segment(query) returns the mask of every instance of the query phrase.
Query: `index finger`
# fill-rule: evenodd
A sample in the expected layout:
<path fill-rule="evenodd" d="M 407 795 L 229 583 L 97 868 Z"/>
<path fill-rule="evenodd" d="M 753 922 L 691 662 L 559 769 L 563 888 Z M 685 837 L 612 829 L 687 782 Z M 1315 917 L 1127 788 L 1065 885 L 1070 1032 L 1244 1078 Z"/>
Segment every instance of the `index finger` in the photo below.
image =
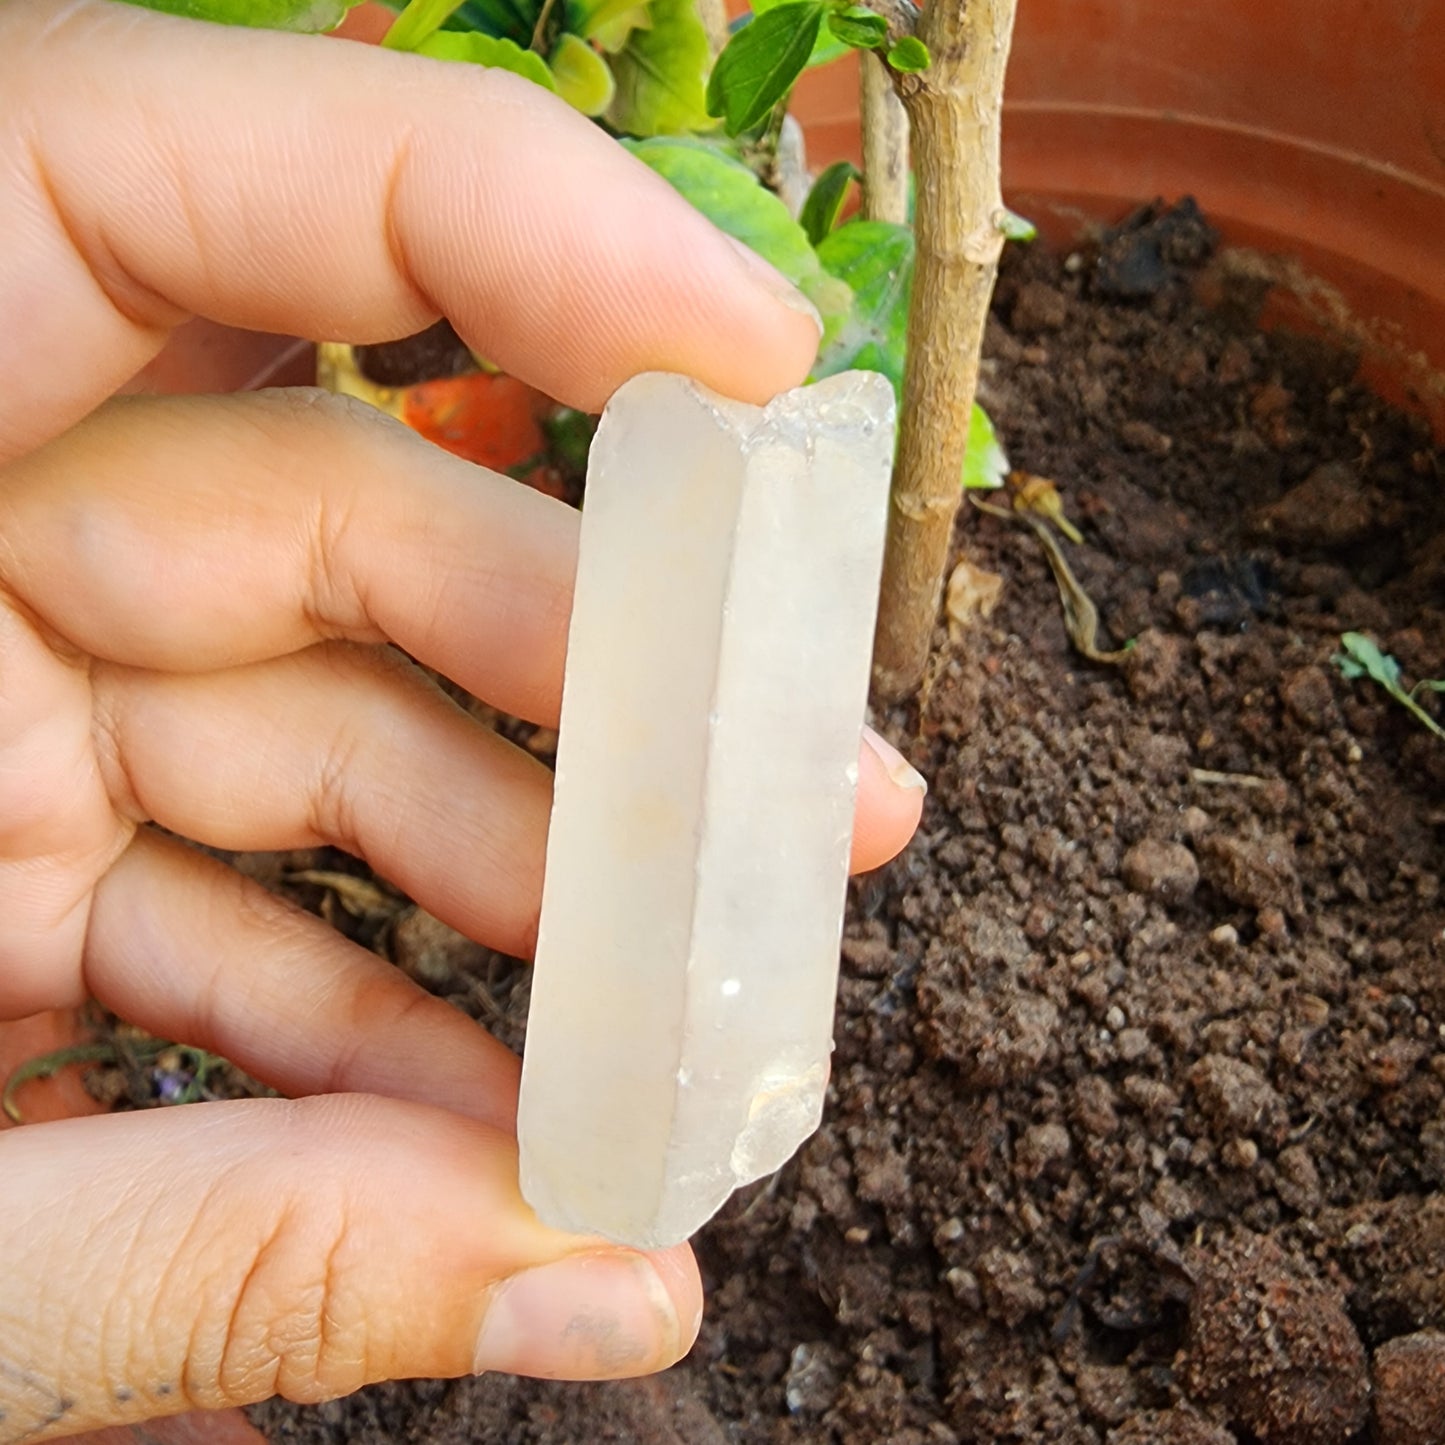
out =
<path fill-rule="evenodd" d="M 818 343 L 817 323 L 778 275 L 741 251 L 610 138 L 539 87 L 506 73 L 299 36 L 207 25 L 101 0 L 0 5 L 0 88 L 7 119 L 0 141 L 0 227 L 7 249 L 0 333 L 26 342 L 0 350 L 0 462 L 58 433 L 142 367 L 177 323 L 195 313 L 242 327 L 358 342 L 400 337 L 446 314 L 473 348 L 559 399 L 593 410 L 628 376 L 647 369 L 682 371 L 743 400 L 761 401 L 803 379 Z"/>

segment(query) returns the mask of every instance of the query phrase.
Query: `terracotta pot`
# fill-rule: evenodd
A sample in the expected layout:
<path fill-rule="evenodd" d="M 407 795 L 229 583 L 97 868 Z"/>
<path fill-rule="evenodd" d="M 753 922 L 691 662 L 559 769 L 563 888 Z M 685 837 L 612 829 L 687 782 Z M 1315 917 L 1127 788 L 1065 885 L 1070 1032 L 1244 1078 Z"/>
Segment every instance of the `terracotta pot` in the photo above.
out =
<path fill-rule="evenodd" d="M 1445 0 L 1342 0 L 1323 8 L 1314 0 L 1215 0 L 1209 5 L 1180 5 L 1170 0 L 1020 0 L 1005 111 L 1003 173 L 1009 203 L 1056 239 L 1069 239 L 1091 221 L 1116 219 L 1137 202 L 1192 193 L 1228 242 L 1294 258 L 1325 287 L 1295 272 L 1277 294 L 1276 311 L 1354 334 L 1372 381 L 1425 411 L 1445 434 Z M 794 107 L 808 130 L 812 163 L 858 156 L 856 77 L 842 65 L 805 77 Z"/>

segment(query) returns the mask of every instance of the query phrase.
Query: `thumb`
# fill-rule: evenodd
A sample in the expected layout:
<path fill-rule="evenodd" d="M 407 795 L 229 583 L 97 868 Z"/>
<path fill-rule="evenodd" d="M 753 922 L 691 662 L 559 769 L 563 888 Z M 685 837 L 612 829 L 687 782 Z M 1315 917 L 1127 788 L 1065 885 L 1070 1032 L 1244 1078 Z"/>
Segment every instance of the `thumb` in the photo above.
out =
<path fill-rule="evenodd" d="M 686 1247 L 650 1255 L 550 1230 L 539 1223 L 517 1194 L 515 1142 L 504 1132 L 433 1108 L 369 1096 L 339 1095 L 293 1101 L 261 1100 L 43 1124 L 0 1135 L 0 1173 L 7 1185 L 0 1225 L 0 1436 L 36 1441 L 153 1416 L 256 1402 L 278 1393 L 302 1403 L 330 1399 L 381 1379 L 452 1376 L 491 1370 L 575 1379 L 614 1378 L 654 1372 L 681 1357 L 697 1332 L 702 1292 Z"/>

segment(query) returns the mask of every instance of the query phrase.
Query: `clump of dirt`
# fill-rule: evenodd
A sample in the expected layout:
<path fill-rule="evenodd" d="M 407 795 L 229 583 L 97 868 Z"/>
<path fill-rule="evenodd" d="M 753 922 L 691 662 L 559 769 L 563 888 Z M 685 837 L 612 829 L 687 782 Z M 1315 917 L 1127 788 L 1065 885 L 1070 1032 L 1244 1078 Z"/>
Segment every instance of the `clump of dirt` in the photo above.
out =
<path fill-rule="evenodd" d="M 1185 1394 L 1254 1437 L 1287 1445 L 1312 1445 L 1323 1440 L 1347 1440 L 1365 1424 L 1369 1387 L 1364 1348 L 1337 1283 L 1319 1276 L 1309 1263 L 1289 1257 L 1277 1239 L 1242 1232 L 1195 1252 L 1195 1265 L 1189 1272 L 1189 1323 L 1179 1380 Z"/>
<path fill-rule="evenodd" d="M 877 719 L 933 782 L 922 830 L 903 858 L 853 887 L 829 1106 L 822 1131 L 778 1175 L 734 1200 L 697 1241 L 711 1299 L 698 1348 L 662 1380 L 582 1387 L 501 1379 L 379 1388 L 316 1410 L 273 1405 L 255 1413 L 273 1440 L 788 1445 L 1255 1445 L 1436 1439 L 1445 1320 L 1445 900 L 1445 747 L 1369 683 L 1346 681 L 1331 661 L 1344 630 L 1369 631 L 1413 679 L 1445 673 L 1445 466 L 1423 429 L 1353 384 L 1354 358 L 1324 342 L 1256 331 L 1257 287 L 1237 286 L 1200 220 L 1173 213 L 1161 235 L 1148 214 L 1096 248 L 1061 257 L 1023 250 L 1007 261 L 988 335 L 985 398 L 1016 466 L 1054 480 L 1086 540 L 1066 555 L 1117 644 L 1135 641 L 1119 667 L 1088 664 L 1071 650 L 1053 581 L 1033 531 L 994 517 L 964 516 L 959 533 L 973 562 L 1006 578 L 993 615 L 946 639 L 921 704 Z M 526 972 L 479 949 L 449 957 L 435 942 L 408 955 L 413 974 L 517 1039 Z"/>
<path fill-rule="evenodd" d="M 470 350 L 447 320 L 442 319 L 420 333 L 397 341 L 360 345 L 354 348 L 357 367 L 368 380 L 383 386 L 399 387 L 463 375 L 479 368 Z"/>

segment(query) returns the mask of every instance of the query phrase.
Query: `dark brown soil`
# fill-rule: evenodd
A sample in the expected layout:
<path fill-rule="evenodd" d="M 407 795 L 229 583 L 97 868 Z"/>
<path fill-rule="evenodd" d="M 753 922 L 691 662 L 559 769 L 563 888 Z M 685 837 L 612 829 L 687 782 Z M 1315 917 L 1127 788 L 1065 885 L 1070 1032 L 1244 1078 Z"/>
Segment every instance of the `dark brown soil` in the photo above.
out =
<path fill-rule="evenodd" d="M 847 929 L 831 1101 L 824 1128 L 778 1176 L 737 1198 L 697 1241 L 711 1296 L 701 1340 L 689 1360 L 661 1380 L 596 1387 L 497 1380 L 381 1387 L 315 1410 L 273 1405 L 255 1413 L 275 1441 L 813 1445 L 1251 1445 L 1421 1444 L 1445 1438 L 1445 1158 L 1444 745 L 1370 683 L 1345 681 L 1330 661 L 1344 630 L 1370 631 L 1413 679 L 1445 673 L 1445 467 L 1422 430 L 1351 385 L 1352 359 L 1326 346 L 1253 331 L 1248 294 L 1189 228 L 1143 237 L 1154 258 L 1107 246 L 1102 288 L 1091 256 L 1013 255 L 999 289 L 985 392 L 1016 466 L 1054 479 L 1087 540 L 1066 553 L 1115 640 L 1136 645 L 1116 669 L 1087 663 L 1070 649 L 1054 584 L 1032 530 L 975 514 L 963 524 L 973 559 L 1007 578 L 999 609 L 942 647 L 924 705 L 882 719 L 934 784 L 921 833 L 902 860 L 856 885 Z M 420 979 L 518 1040 L 526 973 L 394 906 L 380 942 Z"/>
<path fill-rule="evenodd" d="M 399 341 L 358 346 L 354 348 L 357 367 L 366 378 L 382 386 L 403 386 L 461 375 L 476 369 L 476 363 L 470 351 L 449 322 L 443 319 L 424 331 Z"/>

